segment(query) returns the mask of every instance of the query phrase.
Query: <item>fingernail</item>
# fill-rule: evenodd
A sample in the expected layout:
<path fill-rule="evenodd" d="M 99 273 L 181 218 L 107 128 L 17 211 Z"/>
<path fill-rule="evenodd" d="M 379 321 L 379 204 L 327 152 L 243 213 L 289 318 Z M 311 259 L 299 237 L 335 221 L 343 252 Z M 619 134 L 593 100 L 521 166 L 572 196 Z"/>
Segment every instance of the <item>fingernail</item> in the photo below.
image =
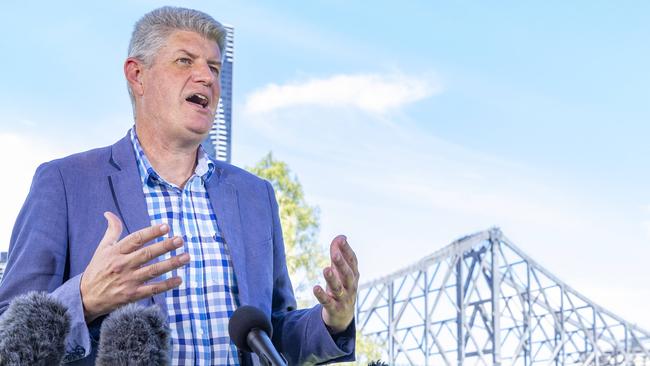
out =
<path fill-rule="evenodd" d="M 161 231 L 162 232 L 166 232 L 169 228 L 170 227 L 166 224 L 163 224 L 159 226 L 159 228 Z"/>
<path fill-rule="evenodd" d="M 179 260 L 180 258 L 181 263 L 188 263 L 190 258 L 189 254 L 188 253 L 184 253 L 180 256 Z"/>
<path fill-rule="evenodd" d="M 179 237 L 175 237 L 173 240 L 173 244 L 177 247 L 181 247 L 183 244 L 183 242 L 181 238 Z"/>
<path fill-rule="evenodd" d="M 336 253 L 334 257 L 334 259 L 336 262 L 340 262 L 342 258 L 341 259 L 341 255 L 340 253 Z"/>

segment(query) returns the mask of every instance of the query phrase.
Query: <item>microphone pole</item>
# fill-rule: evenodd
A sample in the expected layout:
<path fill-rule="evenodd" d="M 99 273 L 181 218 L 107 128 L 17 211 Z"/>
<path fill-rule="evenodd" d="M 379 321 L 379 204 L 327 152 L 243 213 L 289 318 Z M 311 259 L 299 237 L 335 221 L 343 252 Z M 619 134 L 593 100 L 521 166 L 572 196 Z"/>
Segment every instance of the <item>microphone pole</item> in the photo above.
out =
<path fill-rule="evenodd" d="M 254 328 L 248 333 L 247 342 L 250 347 L 258 356 L 262 362 L 264 364 L 268 366 L 286 366 L 286 362 L 274 347 L 268 336 L 264 331 L 257 328 Z"/>
<path fill-rule="evenodd" d="M 248 352 L 255 352 L 264 366 L 286 366 L 287 362 L 283 357 L 275 348 L 270 339 L 272 332 L 272 326 L 270 321 L 262 311 L 255 307 L 251 306 L 240 306 L 233 314 L 229 322 L 229 335 L 238 348 Z"/>

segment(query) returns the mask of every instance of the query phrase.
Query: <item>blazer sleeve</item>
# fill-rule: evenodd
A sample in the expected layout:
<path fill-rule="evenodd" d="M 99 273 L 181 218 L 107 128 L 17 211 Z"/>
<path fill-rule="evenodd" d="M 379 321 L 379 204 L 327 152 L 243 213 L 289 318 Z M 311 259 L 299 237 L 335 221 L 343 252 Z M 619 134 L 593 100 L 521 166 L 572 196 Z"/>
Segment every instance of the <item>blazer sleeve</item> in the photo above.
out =
<path fill-rule="evenodd" d="M 5 311 L 14 297 L 29 291 L 45 291 L 65 305 L 71 318 L 71 329 L 66 341 L 66 362 L 86 357 L 91 351 L 89 331 L 85 322 L 79 287 L 81 275 L 67 278 L 69 252 L 68 251 L 68 214 L 65 184 L 61 172 L 54 161 L 39 166 L 35 173 L 29 193 L 14 226 L 10 243 L 7 265 L 0 288 L 0 314 Z"/>
<path fill-rule="evenodd" d="M 278 205 L 271 183 L 266 182 L 273 218 L 273 245 L 274 255 L 272 313 L 273 335 L 272 341 L 280 353 L 284 355 L 290 365 L 315 365 L 336 362 L 355 361 L 355 330 L 354 321 L 344 332 L 333 337 L 327 329 L 321 315 L 322 307 L 317 305 L 309 309 L 296 310 L 296 302 L 287 269 Z"/>

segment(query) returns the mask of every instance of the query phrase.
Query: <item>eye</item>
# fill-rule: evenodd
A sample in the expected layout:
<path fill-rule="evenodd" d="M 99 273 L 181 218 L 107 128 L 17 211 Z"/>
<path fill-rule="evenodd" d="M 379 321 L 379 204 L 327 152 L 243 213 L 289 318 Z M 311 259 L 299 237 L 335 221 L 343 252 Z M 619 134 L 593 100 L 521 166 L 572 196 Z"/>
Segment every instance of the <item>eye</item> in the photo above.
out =
<path fill-rule="evenodd" d="M 219 76 L 220 74 L 220 69 L 218 67 L 212 66 L 210 68 L 211 70 L 215 76 Z"/>
<path fill-rule="evenodd" d="M 190 58 L 186 57 L 182 57 L 178 59 L 177 58 L 176 62 L 182 64 L 186 65 L 190 65 L 192 64 L 192 60 Z"/>

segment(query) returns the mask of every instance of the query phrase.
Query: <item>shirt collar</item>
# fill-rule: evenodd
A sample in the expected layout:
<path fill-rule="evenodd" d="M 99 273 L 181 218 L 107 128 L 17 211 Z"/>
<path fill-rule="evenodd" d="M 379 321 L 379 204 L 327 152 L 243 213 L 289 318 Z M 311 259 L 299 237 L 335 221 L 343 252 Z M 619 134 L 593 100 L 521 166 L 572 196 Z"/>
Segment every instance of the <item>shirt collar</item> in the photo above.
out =
<path fill-rule="evenodd" d="M 157 184 L 161 184 L 173 187 L 176 186 L 164 180 L 155 170 L 150 163 L 138 139 L 134 126 L 129 132 L 134 149 L 139 172 L 142 184 L 151 186 Z M 212 176 L 215 169 L 215 164 L 205 150 L 202 145 L 199 145 L 197 153 L 197 162 L 193 176 L 201 177 L 203 183 L 207 182 Z"/>

